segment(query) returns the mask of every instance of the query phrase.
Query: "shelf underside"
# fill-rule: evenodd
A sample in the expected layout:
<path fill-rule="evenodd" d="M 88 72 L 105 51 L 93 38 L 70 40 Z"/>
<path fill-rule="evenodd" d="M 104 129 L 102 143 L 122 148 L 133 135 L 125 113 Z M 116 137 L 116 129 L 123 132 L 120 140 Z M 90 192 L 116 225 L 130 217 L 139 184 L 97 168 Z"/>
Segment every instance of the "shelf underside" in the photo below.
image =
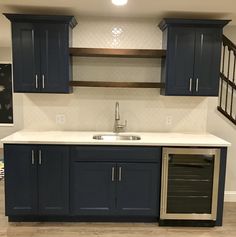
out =
<path fill-rule="evenodd" d="M 166 50 L 160 49 L 156 50 L 142 49 L 120 49 L 102 48 L 71 48 L 69 49 L 70 55 L 75 56 L 94 57 L 115 57 L 134 58 L 161 58 L 166 56 Z"/>
<path fill-rule="evenodd" d="M 70 86 L 75 87 L 105 87 L 124 88 L 162 88 L 164 87 L 164 83 L 155 83 L 133 82 L 116 82 L 98 81 L 71 81 L 70 84 Z"/>

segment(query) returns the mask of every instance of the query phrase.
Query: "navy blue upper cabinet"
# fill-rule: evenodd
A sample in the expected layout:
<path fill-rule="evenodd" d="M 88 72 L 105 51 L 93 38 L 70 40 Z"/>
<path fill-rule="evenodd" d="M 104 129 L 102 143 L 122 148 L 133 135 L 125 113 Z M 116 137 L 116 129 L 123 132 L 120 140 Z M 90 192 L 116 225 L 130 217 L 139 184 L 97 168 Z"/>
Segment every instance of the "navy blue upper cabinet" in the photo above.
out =
<path fill-rule="evenodd" d="M 163 32 L 163 48 L 167 49 L 166 59 L 163 59 L 162 76 L 162 80 L 165 84 L 165 88 L 161 89 L 161 94 L 165 95 L 210 96 L 218 96 L 219 77 L 221 53 L 222 31 L 223 27 L 230 21 L 226 20 L 201 20 L 171 19 L 165 19 L 158 25 Z"/>
<path fill-rule="evenodd" d="M 38 79 L 40 72 L 40 67 L 39 36 L 36 36 L 37 31 L 35 26 L 31 23 L 13 23 L 12 34 L 13 65 L 14 65 L 13 69 L 14 81 L 14 92 L 35 92 L 39 91 Z"/>
<path fill-rule="evenodd" d="M 68 26 L 65 24 L 53 24 L 47 23 L 49 24 L 40 24 L 41 59 L 41 88 L 43 92 L 49 92 L 47 93 L 53 92 L 57 93 L 64 92 L 69 92 L 69 73 L 70 75 L 69 68 L 69 61 L 68 50 L 69 46 L 68 41 Z"/>
<path fill-rule="evenodd" d="M 69 48 L 71 40 L 71 30 L 77 23 L 73 16 L 47 16 L 33 15 L 11 14 L 4 14 L 12 23 L 12 38 L 13 60 L 14 68 L 13 66 L 14 92 L 28 92 L 51 93 L 70 93 L 69 81 L 71 80 L 71 69 L 69 53 Z"/>

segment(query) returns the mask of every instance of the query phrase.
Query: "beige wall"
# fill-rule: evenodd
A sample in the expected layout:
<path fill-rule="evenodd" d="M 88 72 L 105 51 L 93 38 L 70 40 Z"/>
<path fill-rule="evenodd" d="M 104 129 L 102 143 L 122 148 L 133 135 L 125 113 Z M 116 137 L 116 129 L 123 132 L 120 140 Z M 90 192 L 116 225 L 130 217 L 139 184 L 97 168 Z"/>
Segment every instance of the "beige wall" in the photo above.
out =
<path fill-rule="evenodd" d="M 0 62 L 10 62 L 12 61 L 11 56 L 11 48 L 3 47 L 2 48 L 0 44 Z"/>
<path fill-rule="evenodd" d="M 22 95 L 18 94 L 14 94 L 13 99 L 13 113 L 14 124 L 9 126 L 0 125 L 0 139 L 18 130 L 23 128 L 23 118 L 22 99 Z M 0 47 L 0 63 L 11 62 L 11 48 Z M 0 143 L 0 147 L 2 146 Z"/>

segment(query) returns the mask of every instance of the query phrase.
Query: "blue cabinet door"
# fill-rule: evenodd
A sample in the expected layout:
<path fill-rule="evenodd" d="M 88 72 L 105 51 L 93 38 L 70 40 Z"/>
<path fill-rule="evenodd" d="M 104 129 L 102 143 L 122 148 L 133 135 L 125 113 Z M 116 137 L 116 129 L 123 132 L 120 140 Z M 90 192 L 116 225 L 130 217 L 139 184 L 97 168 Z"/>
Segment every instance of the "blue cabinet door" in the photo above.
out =
<path fill-rule="evenodd" d="M 159 217 L 159 205 L 160 183 L 160 163 L 151 164 L 153 163 L 117 163 L 117 170 L 118 173 L 117 178 L 117 202 L 116 206 L 118 215 L 123 216 L 146 216 Z"/>
<path fill-rule="evenodd" d="M 49 146 L 13 145 L 4 145 L 4 153 L 6 168 L 5 174 L 6 176 L 6 215 L 11 216 L 17 215 L 20 216 L 55 215 L 63 215 L 68 214 L 69 210 L 69 169 L 68 165 L 69 161 L 69 148 L 62 146 Z"/>
<path fill-rule="evenodd" d="M 5 189 L 6 211 L 6 215 L 10 216 L 21 215 L 35 215 L 37 212 L 37 171 L 36 152 L 35 147 L 28 145 L 4 145 L 5 169 Z"/>
<path fill-rule="evenodd" d="M 222 28 L 230 21 L 224 20 L 204 20 L 178 19 L 166 18 L 158 25 L 163 32 L 163 47 L 167 49 L 166 59 L 163 59 L 162 64 L 162 80 L 165 84 L 165 88 L 161 90 L 161 94 L 168 95 L 205 96 L 218 96 L 221 51 L 222 37 Z"/>
<path fill-rule="evenodd" d="M 116 185 L 115 178 L 115 163 L 99 162 L 80 162 L 75 159 L 71 162 L 70 194 L 71 212 L 73 215 L 86 216 L 104 216 L 113 215 L 115 207 L 115 189 Z"/>
<path fill-rule="evenodd" d="M 69 210 L 69 147 L 65 146 L 54 146 L 45 145 L 38 148 L 38 210 L 38 215 L 64 215 L 68 214 Z"/>
<path fill-rule="evenodd" d="M 220 63 L 221 55 L 222 29 L 218 28 L 197 28 L 196 31 L 195 57 L 194 62 L 195 60 L 194 69 L 194 80 L 193 91 L 194 95 L 205 96 L 218 96 L 219 81 Z"/>
<path fill-rule="evenodd" d="M 39 81 L 40 73 L 40 53 L 39 32 L 36 25 L 29 23 L 24 23 L 14 22 L 12 25 L 12 37 L 13 59 L 13 69 L 14 91 L 17 92 L 40 92 L 40 79 Z"/>
<path fill-rule="evenodd" d="M 28 15 L 26 14 L 3 14 L 12 22 L 12 37 L 13 59 L 14 66 L 13 68 L 14 92 L 37 93 L 68 93 L 72 90 L 69 86 L 69 82 L 72 78 L 71 67 L 69 52 L 69 47 L 71 43 L 72 29 L 77 23 L 73 16 Z"/>
<path fill-rule="evenodd" d="M 192 85 L 194 77 L 194 60 L 195 38 L 195 32 L 194 28 L 188 27 L 174 27 L 169 29 L 168 36 L 167 56 L 166 67 L 167 67 L 166 76 L 165 95 L 192 95 L 193 87 Z"/>
<path fill-rule="evenodd" d="M 41 73 L 40 77 L 41 83 L 41 88 L 42 92 L 51 93 L 68 93 L 69 91 L 69 38 L 69 28 L 67 24 L 54 24 L 47 23 L 43 24 L 40 24 L 40 28 L 41 64 Z"/>

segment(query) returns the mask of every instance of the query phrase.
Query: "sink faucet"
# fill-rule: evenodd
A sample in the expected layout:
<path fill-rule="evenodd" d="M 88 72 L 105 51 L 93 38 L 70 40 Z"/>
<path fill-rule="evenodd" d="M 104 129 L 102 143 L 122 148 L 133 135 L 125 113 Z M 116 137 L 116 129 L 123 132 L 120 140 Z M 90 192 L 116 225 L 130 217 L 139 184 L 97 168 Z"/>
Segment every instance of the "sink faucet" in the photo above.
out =
<path fill-rule="evenodd" d="M 119 107 L 119 102 L 116 102 L 115 107 L 115 116 L 114 127 L 113 132 L 116 133 L 123 132 L 125 129 L 127 125 L 127 120 L 125 120 L 125 124 L 120 124 L 120 120 Z"/>

